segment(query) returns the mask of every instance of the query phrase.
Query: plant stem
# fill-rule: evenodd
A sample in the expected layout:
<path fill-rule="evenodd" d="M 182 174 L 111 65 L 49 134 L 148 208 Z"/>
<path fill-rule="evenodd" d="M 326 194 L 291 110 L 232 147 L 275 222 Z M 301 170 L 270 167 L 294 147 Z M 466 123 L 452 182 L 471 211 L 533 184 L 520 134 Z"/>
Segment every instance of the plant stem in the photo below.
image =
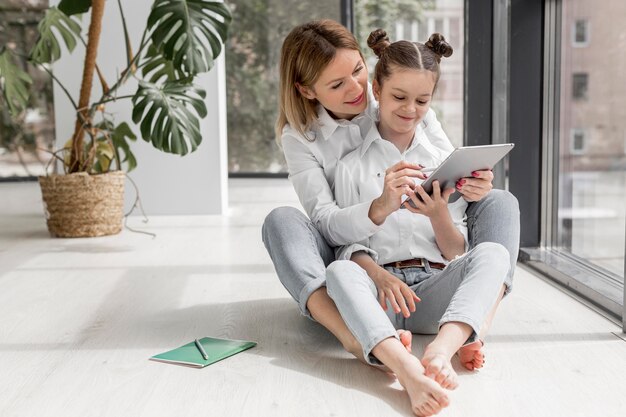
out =
<path fill-rule="evenodd" d="M 94 69 L 102 26 L 102 20 L 104 12 L 105 0 L 92 0 L 91 19 L 89 28 L 87 45 L 83 75 L 78 106 L 79 111 L 88 123 L 90 115 L 88 111 L 89 101 L 91 93 Z M 85 124 L 78 117 L 75 126 L 75 130 L 72 139 L 72 149 L 69 170 L 71 172 L 77 172 L 81 170 L 84 157 L 83 144 Z"/>
<path fill-rule="evenodd" d="M 32 62 L 36 65 L 40 67 L 51 76 L 52 79 L 59 85 L 62 90 L 66 95 L 70 101 L 75 110 L 78 110 L 78 106 L 66 88 L 54 74 L 43 64 L 36 61 L 30 61 Z"/>

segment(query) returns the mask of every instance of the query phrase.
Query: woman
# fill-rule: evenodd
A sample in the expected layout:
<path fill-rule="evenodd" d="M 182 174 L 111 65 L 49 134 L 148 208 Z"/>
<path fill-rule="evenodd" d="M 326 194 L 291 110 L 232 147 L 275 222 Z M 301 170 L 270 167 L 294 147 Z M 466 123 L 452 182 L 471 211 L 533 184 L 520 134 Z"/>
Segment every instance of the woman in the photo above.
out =
<path fill-rule="evenodd" d="M 344 208 L 338 207 L 333 194 L 335 168 L 338 160 L 361 145 L 374 120 L 377 108 L 370 91 L 364 59 L 352 34 L 339 23 L 329 20 L 309 22 L 294 28 L 283 42 L 280 69 L 279 116 L 276 127 L 287 161 L 290 179 L 308 216 L 293 208 L 281 207 L 273 210 L 266 218 L 263 227 L 263 240 L 282 283 L 296 301 L 303 314 L 316 320 L 334 334 L 347 350 L 363 361 L 362 348 L 346 325 L 326 289 L 326 267 L 336 259 L 333 247 L 363 240 L 377 232 L 388 216 L 399 208 L 400 204 L 393 196 L 397 187 L 414 186 L 413 178 L 425 179 L 418 166 L 403 161 L 388 168 L 385 174 L 383 194 L 371 201 Z M 517 256 L 519 243 L 519 211 L 517 201 L 509 192 L 492 189 L 493 174 L 489 171 L 480 171 L 472 178 L 463 179 L 459 190 L 470 204 L 466 212 L 470 249 L 483 242 L 495 242 L 503 245 L 509 251 L 511 267 L 505 282 L 509 289 Z M 433 112 L 424 118 L 428 125 L 425 130 L 436 137 L 446 137 Z M 466 366 L 473 367 L 476 349 L 462 353 Z M 410 332 L 400 332 L 399 336 L 406 348 L 410 350 Z"/>

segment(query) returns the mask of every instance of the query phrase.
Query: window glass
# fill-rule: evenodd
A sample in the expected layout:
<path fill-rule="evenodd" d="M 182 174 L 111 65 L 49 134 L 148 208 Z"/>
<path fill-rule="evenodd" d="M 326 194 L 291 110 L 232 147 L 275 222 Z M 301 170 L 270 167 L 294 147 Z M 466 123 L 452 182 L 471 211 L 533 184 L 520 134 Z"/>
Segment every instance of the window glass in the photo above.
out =
<path fill-rule="evenodd" d="M 586 45 L 588 41 L 588 23 L 586 19 L 580 19 L 575 21 L 574 26 L 574 42 L 575 46 L 579 46 Z"/>
<path fill-rule="evenodd" d="M 401 0 L 393 2 L 374 0 L 354 0 L 354 11 L 356 28 L 355 32 L 364 52 L 371 76 L 377 59 L 366 43 L 368 35 L 377 28 L 385 29 L 392 41 L 403 39 L 425 43 L 433 32 L 441 32 L 453 48 L 455 53 L 449 58 L 443 58 L 441 65 L 441 76 L 432 105 L 444 129 L 454 146 L 461 146 L 463 141 L 463 113 L 464 45 L 463 28 L 464 0 L 433 1 L 429 0 Z"/>
<path fill-rule="evenodd" d="M 50 78 L 44 71 L 27 64 L 25 58 L 19 58 L 16 62 L 33 79 L 27 108 L 20 114 L 12 118 L 4 101 L 0 108 L 0 178 L 28 177 L 42 175 L 50 158 L 50 152 L 54 146 L 54 114 L 52 84 Z M 28 0 L 0 0 L 0 46 L 5 46 L 21 56 L 27 56 L 37 38 L 37 26 L 48 6 L 48 1 Z"/>
<path fill-rule="evenodd" d="M 248 0 L 229 0 L 228 4 L 233 14 L 233 19 L 226 47 L 227 119 L 229 172 L 234 173 L 268 173 L 286 172 L 286 166 L 282 152 L 275 142 L 274 125 L 277 115 L 278 68 L 282 43 L 283 39 L 294 26 L 311 20 L 325 18 L 341 21 L 339 0 L 325 0 L 309 1 L 271 0 L 260 1 Z"/>
<path fill-rule="evenodd" d="M 584 73 L 575 73 L 572 75 L 573 87 L 573 99 L 587 99 L 588 91 L 588 74 Z"/>
<path fill-rule="evenodd" d="M 618 81 L 623 79 L 623 70 L 626 66 L 626 26 L 622 23 L 626 12 L 626 1 L 612 0 L 602 3 L 602 7 L 584 0 L 562 1 L 561 93 L 560 102 L 560 146 L 558 187 L 559 192 L 557 221 L 558 241 L 554 243 L 564 252 L 623 281 L 626 226 L 626 155 L 624 141 L 626 134 L 626 83 Z M 571 27 L 576 27 L 576 41 L 589 41 L 586 48 L 578 48 L 569 41 Z M 586 31 L 591 24 L 597 33 L 591 40 Z M 588 84 L 593 79 L 592 95 Z"/>

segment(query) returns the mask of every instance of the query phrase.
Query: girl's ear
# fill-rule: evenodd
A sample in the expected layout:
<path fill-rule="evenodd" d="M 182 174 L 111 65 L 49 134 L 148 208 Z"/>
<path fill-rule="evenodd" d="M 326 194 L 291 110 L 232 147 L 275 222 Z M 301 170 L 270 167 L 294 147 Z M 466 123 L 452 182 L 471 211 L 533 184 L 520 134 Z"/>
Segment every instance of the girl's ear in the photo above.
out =
<path fill-rule="evenodd" d="M 316 96 L 313 90 L 307 87 L 300 84 L 301 83 L 295 83 L 296 87 L 302 96 L 310 100 L 312 100 L 316 98 Z"/>
<path fill-rule="evenodd" d="M 380 86 L 376 79 L 374 79 L 372 83 L 373 93 L 376 100 L 379 101 L 381 92 L 380 90 Z"/>

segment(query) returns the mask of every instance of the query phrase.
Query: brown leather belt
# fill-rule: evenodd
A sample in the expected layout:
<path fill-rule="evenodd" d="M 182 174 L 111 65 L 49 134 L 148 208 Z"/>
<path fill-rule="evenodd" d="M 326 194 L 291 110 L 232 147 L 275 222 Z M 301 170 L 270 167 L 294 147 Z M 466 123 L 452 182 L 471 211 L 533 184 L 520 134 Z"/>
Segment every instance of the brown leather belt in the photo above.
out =
<path fill-rule="evenodd" d="M 446 264 L 433 262 L 430 262 L 425 259 L 421 258 L 412 259 L 401 261 L 392 262 L 384 265 L 384 267 L 392 267 L 400 269 L 406 268 L 421 267 L 425 267 L 427 263 L 432 269 L 444 269 L 446 266 Z"/>

